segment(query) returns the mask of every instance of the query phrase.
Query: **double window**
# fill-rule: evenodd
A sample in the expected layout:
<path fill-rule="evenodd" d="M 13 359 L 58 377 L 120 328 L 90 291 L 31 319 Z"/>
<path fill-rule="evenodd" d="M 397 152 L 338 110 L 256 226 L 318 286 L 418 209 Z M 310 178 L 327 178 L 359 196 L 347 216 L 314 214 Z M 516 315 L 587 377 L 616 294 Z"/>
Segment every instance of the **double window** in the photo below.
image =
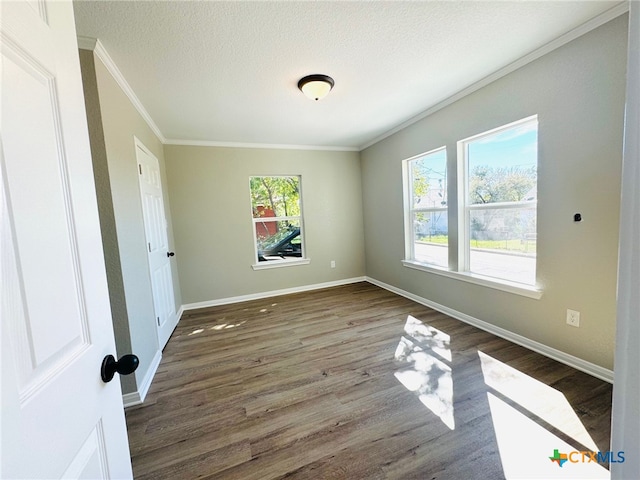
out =
<path fill-rule="evenodd" d="M 256 265 L 261 265 L 297 262 L 305 257 L 301 197 L 301 180 L 299 176 L 256 176 L 250 178 L 250 189 L 253 225 Z"/>
<path fill-rule="evenodd" d="M 457 183 L 450 193 L 458 198 L 458 208 L 454 213 L 448 210 L 446 190 L 446 150 L 443 148 L 405 161 L 406 210 L 406 259 L 415 264 L 463 273 L 474 277 L 530 287 L 536 285 L 537 207 L 537 117 L 532 117 L 459 141 L 457 155 Z M 452 255 L 446 255 L 446 246 L 450 241 L 446 224 L 438 216 L 457 222 L 457 248 Z M 457 267 L 450 269 L 449 256 Z M 445 255 L 438 254 L 438 248 L 445 250 Z M 443 202 L 438 206 L 437 198 L 441 197 Z M 445 190 L 440 189 L 440 178 Z"/>

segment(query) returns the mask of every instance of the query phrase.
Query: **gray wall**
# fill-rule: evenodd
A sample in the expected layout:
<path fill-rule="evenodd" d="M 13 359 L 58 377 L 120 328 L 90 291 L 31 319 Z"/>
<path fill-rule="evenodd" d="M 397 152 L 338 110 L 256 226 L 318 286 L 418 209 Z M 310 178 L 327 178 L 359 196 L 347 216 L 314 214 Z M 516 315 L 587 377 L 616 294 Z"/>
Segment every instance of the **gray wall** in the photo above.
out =
<path fill-rule="evenodd" d="M 165 145 L 165 153 L 169 193 L 173 215 L 176 253 L 183 303 L 195 303 L 359 277 L 365 275 L 361 185 L 359 153 L 350 152 L 209 147 Z M 311 264 L 256 271 L 250 267 L 255 262 L 248 177 L 257 175 L 302 175 L 302 200 L 305 231 L 305 248 Z M 336 268 L 330 269 L 330 260 L 336 260 Z"/>
<path fill-rule="evenodd" d="M 80 50 L 80 59 L 84 94 L 90 138 L 92 159 L 102 239 L 109 293 L 111 311 L 118 357 L 132 351 L 126 301 L 118 243 L 112 197 L 102 120 L 93 51 Z M 136 391 L 135 376 L 120 376 L 123 393 Z"/>
<path fill-rule="evenodd" d="M 352 152 L 162 145 L 98 58 L 92 66 L 98 99 L 92 115 L 100 118 L 101 142 L 106 165 L 95 172 L 104 199 L 111 198 L 112 214 L 107 211 L 105 242 L 115 286 L 112 307 L 117 314 L 116 335 L 129 339 L 131 349 L 141 356 L 140 380 L 157 349 L 152 301 L 137 180 L 133 134 L 159 158 L 163 175 L 168 222 L 175 237 L 174 288 L 177 306 L 350 279 L 363 274 L 609 369 L 613 366 L 618 228 L 627 19 L 626 14 L 554 51 L 358 153 Z M 449 178 L 455 184 L 456 141 L 534 114 L 539 117 L 538 281 L 544 293 L 540 301 L 403 267 L 404 253 L 401 160 L 446 144 L 450 163 Z M 254 253 L 248 184 L 250 175 L 302 175 L 303 204 L 309 265 L 253 271 Z M 580 329 L 565 325 L 566 308 L 582 312 Z M 571 221 L 575 212 L 583 213 L 583 223 Z M 83 69 L 93 61 L 83 52 Z M 330 269 L 330 260 L 336 260 L 336 269 Z M 108 185 L 98 178 L 109 175 Z M 455 226 L 455 212 L 449 222 Z"/>
<path fill-rule="evenodd" d="M 361 152 L 367 275 L 373 278 L 609 369 L 613 368 L 618 231 L 627 29 L 626 14 L 446 107 Z M 446 145 L 448 154 L 450 183 L 455 186 L 456 141 L 534 114 L 539 114 L 538 284 L 544 289 L 542 299 L 536 300 L 404 267 L 403 204 L 401 165 L 403 159 Z M 565 325 L 566 308 L 581 311 L 581 324 L 579 329 Z M 581 212 L 584 222 L 574 224 L 572 215 Z M 452 227 L 457 221 L 454 211 L 449 218 Z"/>
<path fill-rule="evenodd" d="M 165 212 L 169 226 L 169 244 L 173 245 L 172 225 L 167 192 L 163 150 L 163 145 L 137 111 L 99 58 L 90 51 L 80 50 L 80 56 L 88 108 L 88 118 L 101 219 L 111 301 L 118 354 L 133 352 L 140 358 L 140 365 L 135 374 L 135 385 L 130 378 L 123 381 L 123 393 L 131 393 L 138 389 L 142 380 L 149 370 L 152 361 L 158 350 L 158 343 L 139 187 L 134 135 L 159 159 L 164 188 Z M 176 311 L 182 303 L 175 261 L 172 265 Z"/>

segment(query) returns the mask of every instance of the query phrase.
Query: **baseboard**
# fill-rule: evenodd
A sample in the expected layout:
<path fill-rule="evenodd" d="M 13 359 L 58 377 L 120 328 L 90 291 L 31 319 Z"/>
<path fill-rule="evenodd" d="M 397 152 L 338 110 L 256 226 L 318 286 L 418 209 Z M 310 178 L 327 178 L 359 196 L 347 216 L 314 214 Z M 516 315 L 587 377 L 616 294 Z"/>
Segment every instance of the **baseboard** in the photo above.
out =
<path fill-rule="evenodd" d="M 139 385 L 137 391 L 131 393 L 123 394 L 123 402 L 125 408 L 141 404 L 143 403 L 162 358 L 162 352 L 158 349 L 142 381 Z"/>
<path fill-rule="evenodd" d="M 180 309 L 180 316 L 184 311 L 208 307 L 224 305 L 278 296 L 315 290 L 354 283 L 367 281 L 366 277 L 362 276 L 334 281 L 296 287 L 285 289 L 275 290 L 246 295 L 225 298 L 182 305 Z"/>
<path fill-rule="evenodd" d="M 548 357 L 607 382 L 613 383 L 613 371 L 553 348 L 502 328 L 414 294 L 385 283 L 370 277 L 366 277 L 366 281 L 370 283 L 443 313 L 454 318 L 517 344 Z"/>
<path fill-rule="evenodd" d="M 135 392 L 127 393 L 122 396 L 123 400 L 124 408 L 126 408 L 141 404 L 143 402 L 140 398 L 140 396 L 137 391 Z"/>
<path fill-rule="evenodd" d="M 176 315 L 177 315 L 177 320 L 176 325 L 178 324 L 185 310 L 185 306 L 183 305 L 181 305 Z"/>

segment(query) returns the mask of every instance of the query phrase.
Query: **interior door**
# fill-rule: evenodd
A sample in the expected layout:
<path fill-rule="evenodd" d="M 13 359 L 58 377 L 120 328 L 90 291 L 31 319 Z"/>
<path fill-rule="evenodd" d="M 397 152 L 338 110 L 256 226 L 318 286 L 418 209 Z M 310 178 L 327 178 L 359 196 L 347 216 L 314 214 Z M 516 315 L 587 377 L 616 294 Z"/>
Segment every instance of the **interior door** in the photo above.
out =
<path fill-rule="evenodd" d="M 161 178 L 158 160 L 139 140 L 135 138 L 136 154 L 139 171 L 139 178 L 150 272 L 153 295 L 159 345 L 163 350 L 178 322 L 175 306 L 171 268 L 171 259 L 174 253 L 169 250 L 167 224 L 163 199 Z"/>
<path fill-rule="evenodd" d="M 1 399 L 0 478 L 132 478 L 132 474 L 121 393 L 119 382 L 102 383 L 100 371 L 103 358 L 115 349 L 101 241 L 72 6 L 70 1 L 0 1 L 1 62 L 0 199 Z"/>

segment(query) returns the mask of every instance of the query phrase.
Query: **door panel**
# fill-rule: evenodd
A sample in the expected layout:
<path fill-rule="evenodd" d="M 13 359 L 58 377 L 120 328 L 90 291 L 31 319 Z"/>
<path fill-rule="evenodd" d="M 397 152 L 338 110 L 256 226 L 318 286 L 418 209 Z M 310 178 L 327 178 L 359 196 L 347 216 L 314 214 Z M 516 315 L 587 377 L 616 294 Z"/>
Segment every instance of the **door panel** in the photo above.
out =
<path fill-rule="evenodd" d="M 73 460 L 61 478 L 94 479 L 109 479 L 109 473 L 107 461 L 106 444 L 103 427 L 101 422 L 99 422 L 86 440 Z"/>
<path fill-rule="evenodd" d="M 29 307 L 21 316 L 9 317 L 15 324 L 13 328 L 22 330 L 17 348 L 21 390 L 32 390 L 64 361 L 88 345 L 85 312 L 81 295 L 79 261 L 74 250 L 74 218 L 69 210 L 70 198 L 66 161 L 61 143 L 60 120 L 54 117 L 59 108 L 52 79 L 43 75 L 36 69 L 34 61 L 28 62 L 8 45 L 3 50 L 3 87 L 16 93 L 3 100 L 3 133 L 5 154 L 6 183 L 11 200 L 14 236 L 20 249 L 17 253 L 16 280 L 23 288 L 24 303 Z M 37 142 L 22 142 L 23 134 L 36 126 L 39 138 Z M 50 322 L 50 309 L 55 303 L 58 314 L 70 320 L 60 323 Z M 32 159 L 27 169 L 22 163 L 23 159 Z M 48 182 L 55 177 L 60 182 Z M 51 275 L 41 275 L 44 269 Z M 31 185 L 40 185 L 37 191 Z"/>
<path fill-rule="evenodd" d="M 165 346 L 178 322 L 175 306 L 170 258 L 167 254 L 169 250 L 167 224 L 163 199 L 159 162 L 144 145 L 136 139 L 136 155 L 139 168 L 139 180 L 142 203 L 150 273 L 156 318 L 159 344 L 161 349 Z"/>
<path fill-rule="evenodd" d="M 104 384 L 99 375 L 103 357 L 115 350 L 81 82 L 72 6 L 70 2 L 4 1 L 0 3 L 0 26 L 2 59 L 0 157 L 0 254 L 1 396 L 0 478 L 78 478 L 97 475 L 104 478 L 132 478 L 131 467 L 119 381 Z"/>

